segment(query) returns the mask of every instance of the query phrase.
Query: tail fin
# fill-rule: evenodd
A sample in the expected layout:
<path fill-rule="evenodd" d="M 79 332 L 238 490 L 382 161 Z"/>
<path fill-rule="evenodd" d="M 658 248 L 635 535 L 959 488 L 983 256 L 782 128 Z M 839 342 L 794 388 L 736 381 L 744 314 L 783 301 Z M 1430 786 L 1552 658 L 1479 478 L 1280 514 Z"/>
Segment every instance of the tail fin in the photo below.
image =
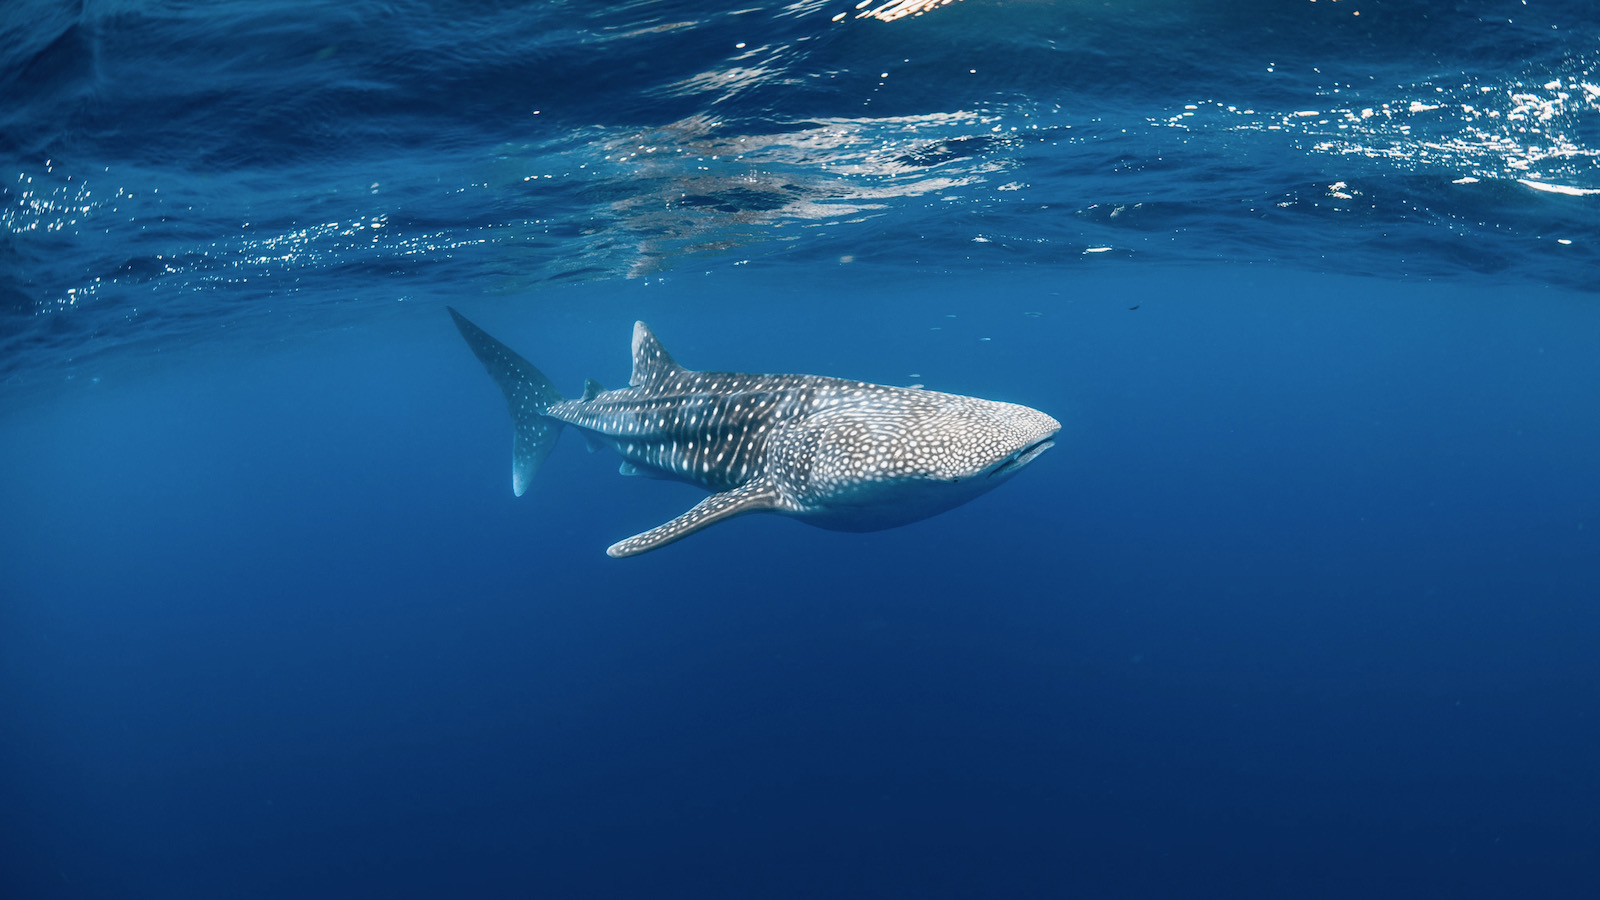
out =
<path fill-rule="evenodd" d="M 513 489 L 516 496 L 522 496 L 539 467 L 555 446 L 563 426 L 562 421 L 544 415 L 550 407 L 563 399 L 551 381 L 527 360 L 468 320 L 452 308 L 447 308 L 463 337 L 505 395 L 514 424 L 513 469 Z"/>

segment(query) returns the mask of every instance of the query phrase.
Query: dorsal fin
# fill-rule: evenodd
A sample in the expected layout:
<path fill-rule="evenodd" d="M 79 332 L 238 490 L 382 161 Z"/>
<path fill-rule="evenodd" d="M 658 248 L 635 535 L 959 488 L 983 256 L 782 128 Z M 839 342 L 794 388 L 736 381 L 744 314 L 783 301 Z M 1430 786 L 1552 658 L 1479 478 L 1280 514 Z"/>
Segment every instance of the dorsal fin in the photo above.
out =
<path fill-rule="evenodd" d="M 630 385 L 637 388 L 648 388 L 667 378 L 685 371 L 673 359 L 645 323 L 639 321 L 635 323 L 632 342 L 633 368 Z"/>
<path fill-rule="evenodd" d="M 621 558 L 640 554 L 676 541 L 716 522 L 749 512 L 785 509 L 779 490 L 769 483 L 756 481 L 728 491 L 709 496 L 678 517 L 662 525 L 612 545 L 606 553 L 613 558 Z"/>
<path fill-rule="evenodd" d="M 604 388 L 596 381 L 592 379 L 586 379 L 581 400 L 586 401 L 595 399 L 600 393 L 604 392 Z"/>

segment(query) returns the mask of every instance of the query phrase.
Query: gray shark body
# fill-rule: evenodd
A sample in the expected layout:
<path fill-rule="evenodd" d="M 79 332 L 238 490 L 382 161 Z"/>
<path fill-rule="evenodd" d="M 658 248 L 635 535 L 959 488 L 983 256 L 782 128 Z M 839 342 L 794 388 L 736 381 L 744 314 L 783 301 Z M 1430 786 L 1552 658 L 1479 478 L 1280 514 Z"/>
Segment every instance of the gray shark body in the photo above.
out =
<path fill-rule="evenodd" d="M 451 314 L 464 338 L 505 394 L 514 421 L 513 490 L 520 497 L 565 426 L 582 430 L 593 448 L 606 445 L 623 457 L 622 473 L 685 481 L 714 492 L 691 509 L 663 525 L 612 545 L 607 552 L 613 557 L 633 556 L 670 543 L 723 519 L 754 511 L 778 512 L 830 530 L 867 531 L 894 527 L 945 511 L 995 487 L 1049 448 L 1060 424 L 1048 415 L 1024 406 L 937 392 L 810 375 L 772 375 L 691 371 L 678 365 L 642 321 L 634 325 L 633 372 L 628 389 L 606 391 L 590 380 L 581 399 L 565 399 L 536 367 L 452 309 Z"/>

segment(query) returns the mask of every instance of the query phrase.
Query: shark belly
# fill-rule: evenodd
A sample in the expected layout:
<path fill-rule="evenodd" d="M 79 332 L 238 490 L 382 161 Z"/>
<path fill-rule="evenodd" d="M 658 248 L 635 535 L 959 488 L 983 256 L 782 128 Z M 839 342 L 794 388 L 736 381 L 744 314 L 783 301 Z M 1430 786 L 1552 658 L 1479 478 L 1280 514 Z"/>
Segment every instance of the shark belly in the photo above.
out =
<path fill-rule="evenodd" d="M 907 484 L 892 490 L 879 490 L 857 497 L 841 497 L 804 504 L 788 514 L 811 525 L 829 530 L 847 532 L 867 532 L 891 529 L 935 516 L 964 504 L 987 491 L 986 487 L 958 486 L 954 488 L 942 485 L 935 489 L 922 485 Z"/>

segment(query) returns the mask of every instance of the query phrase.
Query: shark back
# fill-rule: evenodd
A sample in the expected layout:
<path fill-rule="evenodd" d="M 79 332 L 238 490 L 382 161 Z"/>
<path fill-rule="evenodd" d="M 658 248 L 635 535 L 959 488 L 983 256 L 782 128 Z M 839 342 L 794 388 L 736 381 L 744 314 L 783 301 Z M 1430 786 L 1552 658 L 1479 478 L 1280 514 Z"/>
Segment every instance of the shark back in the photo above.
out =
<path fill-rule="evenodd" d="M 616 451 L 625 461 L 625 474 L 641 474 L 684 481 L 720 492 L 746 483 L 766 472 L 771 439 L 782 423 L 807 406 L 813 390 L 806 376 L 777 376 L 680 370 L 670 376 L 626 389 L 602 392 L 588 401 L 566 401 L 553 405 L 548 414 L 582 430 Z"/>

